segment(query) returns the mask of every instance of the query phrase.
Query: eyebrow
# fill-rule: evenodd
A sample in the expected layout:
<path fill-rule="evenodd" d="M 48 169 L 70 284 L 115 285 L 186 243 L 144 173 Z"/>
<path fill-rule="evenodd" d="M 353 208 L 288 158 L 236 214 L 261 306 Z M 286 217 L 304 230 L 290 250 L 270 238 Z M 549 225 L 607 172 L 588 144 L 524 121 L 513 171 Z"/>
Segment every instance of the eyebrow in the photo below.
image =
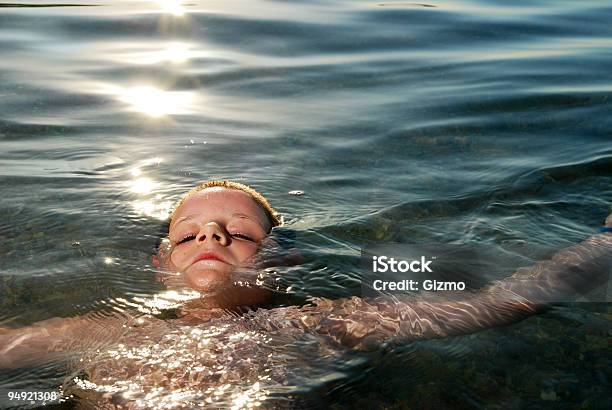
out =
<path fill-rule="evenodd" d="M 191 219 L 198 214 L 192 214 L 180 218 L 175 221 L 174 226 L 178 225 L 177 224 L 189 219 Z"/>
<path fill-rule="evenodd" d="M 244 219 L 248 219 L 252 220 L 254 219 L 245 214 L 241 213 L 236 213 L 232 214 L 232 217 L 236 217 Z"/>
<path fill-rule="evenodd" d="M 258 224 L 261 228 L 265 230 L 265 224 L 260 223 L 263 222 L 258 220 L 257 220 L 243 213 L 233 213 L 231 216 L 234 218 L 247 219 L 252 221 Z M 193 218 L 199 214 L 191 214 L 186 216 L 185 216 L 178 219 L 173 225 L 175 226 L 179 224 L 180 223 Z"/>

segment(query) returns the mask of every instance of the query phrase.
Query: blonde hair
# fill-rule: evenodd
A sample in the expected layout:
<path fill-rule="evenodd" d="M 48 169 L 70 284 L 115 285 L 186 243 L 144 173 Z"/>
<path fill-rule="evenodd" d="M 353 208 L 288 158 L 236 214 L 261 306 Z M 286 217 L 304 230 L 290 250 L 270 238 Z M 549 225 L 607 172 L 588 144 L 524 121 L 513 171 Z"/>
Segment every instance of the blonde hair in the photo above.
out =
<path fill-rule="evenodd" d="M 225 180 L 212 180 L 200 184 L 189 191 L 177 202 L 172 211 L 170 217 L 170 222 L 173 218 L 178 208 L 192 195 L 205 189 L 215 187 L 220 187 L 228 189 L 235 189 L 247 193 L 253 200 L 259 204 L 266 214 L 272 227 L 281 226 L 283 222 L 282 216 L 271 206 L 266 198 L 260 193 L 254 189 L 244 184 Z"/>

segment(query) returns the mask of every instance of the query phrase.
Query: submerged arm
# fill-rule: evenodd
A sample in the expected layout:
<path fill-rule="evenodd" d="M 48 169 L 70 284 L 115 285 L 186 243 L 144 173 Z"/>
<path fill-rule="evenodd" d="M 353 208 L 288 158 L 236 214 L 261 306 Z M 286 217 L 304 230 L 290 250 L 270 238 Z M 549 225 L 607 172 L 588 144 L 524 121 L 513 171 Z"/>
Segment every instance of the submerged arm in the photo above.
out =
<path fill-rule="evenodd" d="M 510 324 L 546 309 L 551 302 L 566 301 L 580 293 L 587 292 L 607 280 L 612 266 L 612 232 L 590 237 L 581 243 L 560 251 L 549 260 L 541 262 L 528 269 L 521 269 L 508 278 L 493 284 L 476 293 L 464 293 L 460 295 L 445 295 L 445 300 L 430 298 L 413 298 L 408 300 L 370 299 L 353 298 L 334 301 L 318 300 L 315 306 L 307 308 L 301 319 L 301 326 L 328 335 L 343 345 L 360 349 L 367 349 L 394 338 L 421 339 L 442 337 L 469 333 L 492 327 Z"/>
<path fill-rule="evenodd" d="M 42 321 L 26 327 L 14 329 L 0 328 L 0 368 L 15 368 L 26 367 L 66 359 L 71 355 L 80 353 L 86 349 L 96 349 L 98 345 L 118 337 L 125 332 L 129 325 L 134 325 L 133 319 L 125 317 L 107 316 L 99 312 L 95 312 L 80 316 L 69 318 L 54 318 Z"/>

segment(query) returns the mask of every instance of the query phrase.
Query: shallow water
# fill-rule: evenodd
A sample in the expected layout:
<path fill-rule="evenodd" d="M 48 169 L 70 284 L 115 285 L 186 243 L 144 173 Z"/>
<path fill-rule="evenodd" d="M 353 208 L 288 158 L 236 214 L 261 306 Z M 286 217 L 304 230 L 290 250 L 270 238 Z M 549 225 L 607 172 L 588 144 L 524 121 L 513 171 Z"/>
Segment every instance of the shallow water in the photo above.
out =
<path fill-rule="evenodd" d="M 308 296 L 339 297 L 361 294 L 359 252 L 364 244 L 392 242 L 444 242 L 484 246 L 503 261 L 490 277 L 502 277 L 594 233 L 609 212 L 612 199 L 612 158 L 610 100 L 612 93 L 612 7 L 604 1 L 493 1 L 436 1 L 428 3 L 357 1 L 193 1 L 59 1 L 79 7 L 0 7 L 0 181 L 3 197 L 0 207 L 0 326 L 17 326 L 52 317 L 73 315 L 100 309 L 128 310 L 127 301 L 149 297 L 160 290 L 148 260 L 169 206 L 190 186 L 213 177 L 243 180 L 265 193 L 293 231 L 307 262 L 284 273 L 291 295 L 280 295 L 278 304 L 302 303 Z M 296 382 L 301 397 L 285 397 L 283 403 L 321 406 L 500 407 L 579 405 L 589 408 L 610 408 L 610 304 L 569 305 L 509 327 L 453 339 L 412 343 L 372 356 L 341 357 L 330 363 L 330 379 L 306 367 Z M 66 376 L 60 367 L 48 366 L 0 374 L 0 389 L 57 386 Z M 288 195 L 293 189 L 306 192 L 301 196 Z"/>

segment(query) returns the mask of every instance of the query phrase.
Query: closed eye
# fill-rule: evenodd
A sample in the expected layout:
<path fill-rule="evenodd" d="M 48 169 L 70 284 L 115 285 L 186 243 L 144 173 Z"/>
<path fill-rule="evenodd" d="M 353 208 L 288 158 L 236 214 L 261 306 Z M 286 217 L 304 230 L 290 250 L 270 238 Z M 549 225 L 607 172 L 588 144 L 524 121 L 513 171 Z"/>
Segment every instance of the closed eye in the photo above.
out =
<path fill-rule="evenodd" d="M 230 235 L 234 238 L 245 240 L 253 242 L 256 242 L 252 238 L 244 234 L 240 233 L 233 233 Z"/>
<path fill-rule="evenodd" d="M 187 242 L 196 238 L 196 235 L 194 234 L 189 234 L 182 239 L 177 242 L 177 245 L 179 245 Z"/>

